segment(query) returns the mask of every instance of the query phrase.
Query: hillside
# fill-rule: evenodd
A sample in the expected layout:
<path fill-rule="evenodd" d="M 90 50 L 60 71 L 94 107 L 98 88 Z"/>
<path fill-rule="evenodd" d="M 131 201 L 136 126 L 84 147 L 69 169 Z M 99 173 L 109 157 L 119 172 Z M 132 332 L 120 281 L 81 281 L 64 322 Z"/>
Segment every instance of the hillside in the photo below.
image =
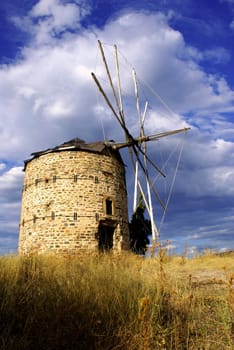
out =
<path fill-rule="evenodd" d="M 37 256 L 23 258 L 12 256 L 0 258 L 0 350 L 21 350 L 38 349 L 59 350 L 124 349 L 128 350 L 183 349 L 234 349 L 234 253 L 223 255 L 205 255 L 189 260 L 183 257 L 167 256 L 164 251 L 159 251 L 158 256 L 148 260 L 131 254 L 117 255 L 90 255 L 77 257 Z"/>

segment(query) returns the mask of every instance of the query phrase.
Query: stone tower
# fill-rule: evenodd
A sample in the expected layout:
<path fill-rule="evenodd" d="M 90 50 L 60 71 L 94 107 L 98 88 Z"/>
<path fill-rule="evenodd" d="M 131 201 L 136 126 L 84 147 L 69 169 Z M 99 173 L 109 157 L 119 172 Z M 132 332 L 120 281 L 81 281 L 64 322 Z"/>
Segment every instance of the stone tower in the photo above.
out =
<path fill-rule="evenodd" d="M 103 142 L 87 143 L 77 138 L 51 149 L 39 152 L 33 153 L 31 159 L 25 161 L 25 176 L 22 197 L 22 204 L 19 241 L 19 254 L 27 254 L 31 252 L 38 252 L 77 253 L 84 251 L 119 251 L 129 249 L 129 238 L 128 219 L 127 196 L 125 178 L 125 170 L 123 162 L 118 150 L 113 150 L 111 142 Z"/>

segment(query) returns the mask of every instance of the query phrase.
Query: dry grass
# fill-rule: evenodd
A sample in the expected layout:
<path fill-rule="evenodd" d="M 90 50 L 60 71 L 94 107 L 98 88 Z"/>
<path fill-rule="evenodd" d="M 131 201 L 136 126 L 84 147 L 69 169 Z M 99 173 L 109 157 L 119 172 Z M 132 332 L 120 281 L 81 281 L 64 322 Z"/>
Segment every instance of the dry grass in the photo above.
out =
<path fill-rule="evenodd" d="M 115 256 L 111 255 L 90 255 L 77 257 L 37 256 L 24 258 L 16 257 L 0 257 L 0 350 L 25 350 L 32 349 L 65 350 L 120 349 L 133 350 L 168 349 L 179 350 L 234 349 L 234 255 L 220 256 L 209 254 L 189 260 L 182 257 L 168 257 L 162 250 L 156 258 L 144 259 L 131 254 Z"/>

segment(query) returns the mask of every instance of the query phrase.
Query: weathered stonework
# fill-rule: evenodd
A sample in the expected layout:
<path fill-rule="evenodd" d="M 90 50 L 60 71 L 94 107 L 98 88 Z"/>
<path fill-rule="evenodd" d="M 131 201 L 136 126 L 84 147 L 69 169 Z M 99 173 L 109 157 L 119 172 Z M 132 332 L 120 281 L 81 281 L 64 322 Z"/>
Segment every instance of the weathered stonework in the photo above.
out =
<path fill-rule="evenodd" d="M 54 149 L 37 155 L 25 163 L 25 176 L 22 197 L 22 205 L 19 240 L 19 254 L 27 254 L 31 252 L 43 252 L 76 253 L 89 250 L 93 251 L 106 250 L 120 251 L 129 249 L 129 238 L 128 219 L 127 196 L 125 180 L 125 170 L 119 153 L 104 145 L 101 151 L 74 148 Z"/>

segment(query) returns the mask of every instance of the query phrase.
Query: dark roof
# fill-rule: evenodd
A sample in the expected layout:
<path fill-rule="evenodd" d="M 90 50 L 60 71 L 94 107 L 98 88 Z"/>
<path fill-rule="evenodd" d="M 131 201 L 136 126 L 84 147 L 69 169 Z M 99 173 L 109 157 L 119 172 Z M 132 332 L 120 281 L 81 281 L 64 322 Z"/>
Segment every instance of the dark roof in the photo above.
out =
<path fill-rule="evenodd" d="M 85 151 L 95 153 L 100 153 L 112 155 L 115 154 L 116 158 L 122 163 L 123 163 L 122 159 L 118 150 L 114 150 L 111 145 L 115 144 L 113 140 L 105 141 L 101 141 L 97 142 L 87 143 L 83 140 L 79 138 L 75 138 L 71 140 L 64 143 L 53 148 L 51 148 L 41 151 L 31 153 L 32 157 L 32 158 L 29 159 L 24 161 L 25 165 L 24 170 L 25 170 L 27 163 L 34 159 L 35 158 L 39 157 L 48 153 L 58 152 L 65 151 Z"/>

